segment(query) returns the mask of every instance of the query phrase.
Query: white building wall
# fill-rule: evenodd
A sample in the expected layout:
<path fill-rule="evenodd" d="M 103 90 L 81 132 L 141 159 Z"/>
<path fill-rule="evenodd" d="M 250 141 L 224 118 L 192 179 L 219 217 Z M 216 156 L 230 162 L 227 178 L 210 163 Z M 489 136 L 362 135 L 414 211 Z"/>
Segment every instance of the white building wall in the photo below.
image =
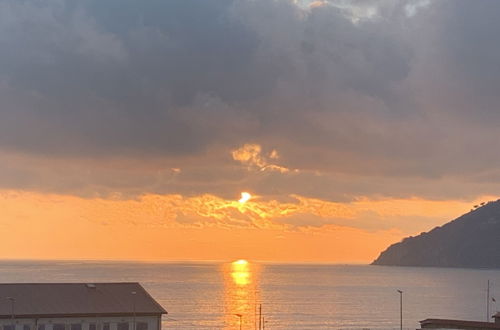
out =
<path fill-rule="evenodd" d="M 134 330 L 134 317 L 72 317 L 70 318 L 49 318 L 29 319 L 15 318 L 14 320 L 10 319 L 0 319 L 0 330 L 5 330 L 7 329 L 12 330 L 11 326 L 14 321 L 15 326 L 15 330 L 37 330 L 41 328 L 40 325 L 44 326 L 44 330 L 53 330 L 53 324 L 61 324 L 65 325 L 64 330 L 71 330 L 71 324 L 81 324 L 81 330 L 89 330 L 90 324 L 96 324 L 96 330 L 104 330 L 103 324 L 109 324 L 109 330 L 117 330 L 117 324 L 124 322 L 129 324 L 129 330 Z M 141 321 L 147 324 L 147 330 L 162 330 L 158 329 L 159 321 L 157 316 L 136 316 L 135 320 L 137 325 Z"/>

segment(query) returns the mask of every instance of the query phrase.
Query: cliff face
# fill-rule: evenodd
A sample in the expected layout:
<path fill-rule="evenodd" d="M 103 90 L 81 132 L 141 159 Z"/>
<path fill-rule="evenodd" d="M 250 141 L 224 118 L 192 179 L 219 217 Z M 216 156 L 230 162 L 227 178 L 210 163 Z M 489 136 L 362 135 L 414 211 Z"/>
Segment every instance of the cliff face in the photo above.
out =
<path fill-rule="evenodd" d="M 485 268 L 500 268 L 500 200 L 494 202 L 490 202 L 440 227 L 436 227 L 430 231 L 414 237 L 409 237 L 398 243 L 391 245 L 371 264 L 376 265 L 456 267 Z"/>

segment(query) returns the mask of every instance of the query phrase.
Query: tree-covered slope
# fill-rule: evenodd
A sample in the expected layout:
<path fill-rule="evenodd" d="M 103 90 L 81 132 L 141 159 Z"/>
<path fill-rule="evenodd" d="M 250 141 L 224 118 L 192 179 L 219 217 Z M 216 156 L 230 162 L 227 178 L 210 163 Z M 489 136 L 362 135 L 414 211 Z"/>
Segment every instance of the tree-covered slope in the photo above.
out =
<path fill-rule="evenodd" d="M 500 268 L 500 200 L 494 202 L 490 202 L 474 209 L 470 212 L 442 226 L 414 237 L 408 237 L 386 249 L 372 264 L 377 265 L 414 266 L 459 267 L 484 268 Z"/>

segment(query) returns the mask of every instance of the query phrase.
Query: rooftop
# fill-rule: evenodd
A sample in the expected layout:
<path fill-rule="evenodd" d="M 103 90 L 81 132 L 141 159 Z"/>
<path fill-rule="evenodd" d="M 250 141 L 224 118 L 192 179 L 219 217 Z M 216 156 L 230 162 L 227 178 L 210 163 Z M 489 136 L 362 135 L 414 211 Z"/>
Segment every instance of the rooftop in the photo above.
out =
<path fill-rule="evenodd" d="M 0 284 L 0 318 L 10 318 L 12 314 L 12 306 L 14 306 L 14 314 L 15 318 L 26 317 L 64 317 L 77 316 L 118 315 L 133 314 L 135 309 L 135 315 L 148 315 L 167 314 L 166 310 L 153 299 L 139 283 L 131 282 L 123 283 L 22 283 Z"/>
<path fill-rule="evenodd" d="M 458 320 L 446 319 L 426 319 L 420 322 L 422 328 L 433 328 L 438 325 L 443 326 L 450 326 L 457 327 L 454 329 L 500 329 L 500 324 L 490 322 L 472 321 Z"/>

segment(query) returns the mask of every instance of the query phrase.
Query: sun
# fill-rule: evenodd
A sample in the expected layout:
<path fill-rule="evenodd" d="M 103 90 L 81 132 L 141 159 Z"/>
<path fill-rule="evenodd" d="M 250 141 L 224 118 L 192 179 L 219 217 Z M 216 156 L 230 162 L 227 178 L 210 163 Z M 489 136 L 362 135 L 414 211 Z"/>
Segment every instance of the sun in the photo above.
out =
<path fill-rule="evenodd" d="M 241 195 L 241 197 L 238 202 L 243 204 L 250 200 L 252 197 L 252 195 L 250 193 L 246 192 L 242 192 Z"/>
<path fill-rule="evenodd" d="M 238 259 L 240 260 L 233 261 L 232 264 L 235 265 L 247 265 L 248 263 L 248 261 L 244 259 Z"/>

